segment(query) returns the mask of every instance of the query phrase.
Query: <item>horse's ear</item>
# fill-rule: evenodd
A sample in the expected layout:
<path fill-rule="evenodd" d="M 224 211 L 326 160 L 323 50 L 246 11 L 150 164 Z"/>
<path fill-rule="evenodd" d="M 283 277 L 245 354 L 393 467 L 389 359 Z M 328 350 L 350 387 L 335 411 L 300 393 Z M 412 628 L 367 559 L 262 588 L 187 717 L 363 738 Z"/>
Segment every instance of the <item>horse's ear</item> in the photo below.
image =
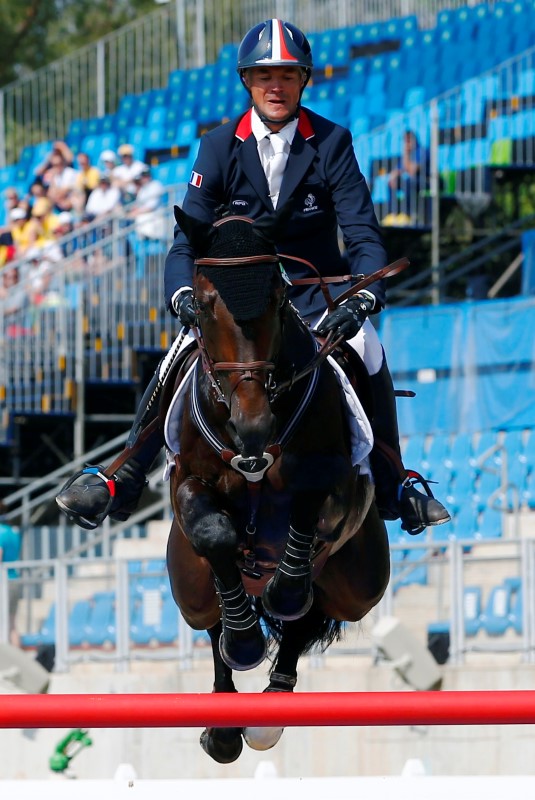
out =
<path fill-rule="evenodd" d="M 295 206 L 295 201 L 290 197 L 283 206 L 277 208 L 275 212 L 271 214 L 265 215 L 254 221 L 253 226 L 254 231 L 266 241 L 271 244 L 275 244 L 283 235 Z"/>
<path fill-rule="evenodd" d="M 215 233 L 215 229 L 211 223 L 204 223 L 192 217 L 185 212 L 176 204 L 174 210 L 175 219 L 178 225 L 187 238 L 193 249 L 196 253 L 206 249 L 208 244 Z"/>

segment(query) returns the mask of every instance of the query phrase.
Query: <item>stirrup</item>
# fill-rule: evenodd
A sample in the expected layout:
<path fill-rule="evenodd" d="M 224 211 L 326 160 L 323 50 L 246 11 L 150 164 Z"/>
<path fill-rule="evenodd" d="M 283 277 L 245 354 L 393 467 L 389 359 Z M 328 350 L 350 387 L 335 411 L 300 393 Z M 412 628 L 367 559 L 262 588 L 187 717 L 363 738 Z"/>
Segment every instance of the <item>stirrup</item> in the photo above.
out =
<path fill-rule="evenodd" d="M 99 513 L 94 515 L 94 523 L 93 528 L 98 527 L 104 520 L 111 510 L 116 494 L 116 487 L 115 480 L 106 476 L 101 470 L 99 466 L 87 464 L 84 468 L 76 473 L 66 482 L 61 491 L 60 494 L 67 490 L 82 476 L 88 474 L 93 475 L 99 478 L 104 482 L 109 494 L 109 498 L 104 510 Z M 78 514 L 65 506 L 56 499 L 56 501 L 65 514 L 77 524 L 82 517 Z M 86 523 L 90 521 L 83 517 Z M 82 526 L 87 528 L 87 525 Z"/>
<path fill-rule="evenodd" d="M 434 495 L 429 485 L 429 483 L 419 472 L 412 470 L 406 470 L 406 476 L 400 484 L 398 491 L 398 502 L 401 502 L 401 497 L 403 490 L 409 487 L 413 487 L 418 484 L 422 486 L 428 496 L 434 499 Z M 416 527 L 407 526 L 402 521 L 401 529 L 406 531 L 411 535 L 417 535 L 426 529 L 427 525 L 423 524 Z"/>

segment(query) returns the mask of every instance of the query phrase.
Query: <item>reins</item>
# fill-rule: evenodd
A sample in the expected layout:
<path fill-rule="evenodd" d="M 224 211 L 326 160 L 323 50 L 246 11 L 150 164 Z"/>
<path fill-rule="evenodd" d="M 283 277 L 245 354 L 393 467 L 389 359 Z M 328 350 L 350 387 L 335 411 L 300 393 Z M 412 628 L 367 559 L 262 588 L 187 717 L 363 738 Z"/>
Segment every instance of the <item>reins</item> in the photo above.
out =
<path fill-rule="evenodd" d="M 328 310 L 332 311 L 343 302 L 376 281 L 398 274 L 409 266 L 409 260 L 404 257 L 375 271 L 368 276 L 350 274 L 324 277 L 309 260 L 286 254 L 217 258 L 199 258 L 194 261 L 195 266 L 244 266 L 263 263 L 275 263 L 284 258 L 304 265 L 315 274 L 310 277 L 290 280 L 293 286 L 318 284 L 323 294 Z M 271 402 L 283 392 L 289 389 L 298 381 L 318 368 L 339 345 L 343 337 L 333 338 L 332 332 L 325 338 L 314 356 L 305 367 L 278 384 L 269 386 L 269 380 L 275 368 L 275 363 L 266 361 L 244 362 L 214 362 L 207 352 L 198 329 L 194 328 L 193 333 L 199 348 L 205 372 L 208 376 L 219 401 L 228 405 L 229 401 L 225 396 L 214 373 L 221 372 L 240 372 L 241 374 L 231 385 L 231 395 L 242 380 L 253 380 L 270 388 Z M 354 280 L 358 281 L 334 299 L 330 295 L 328 284 L 347 282 Z M 268 373 L 268 379 L 263 381 L 258 373 Z"/>
<path fill-rule="evenodd" d="M 315 275 L 308 278 L 298 278 L 291 281 L 293 286 L 318 284 L 325 298 L 327 306 L 330 312 L 343 302 L 376 281 L 393 276 L 407 268 L 410 263 L 408 259 L 404 257 L 366 276 L 362 274 L 355 275 L 349 274 L 338 276 L 322 276 L 314 265 L 305 259 L 285 254 L 280 254 L 280 259 L 288 259 L 303 264 L 313 271 Z M 345 291 L 334 300 L 329 291 L 328 284 L 346 282 L 356 280 L 356 284 Z"/>

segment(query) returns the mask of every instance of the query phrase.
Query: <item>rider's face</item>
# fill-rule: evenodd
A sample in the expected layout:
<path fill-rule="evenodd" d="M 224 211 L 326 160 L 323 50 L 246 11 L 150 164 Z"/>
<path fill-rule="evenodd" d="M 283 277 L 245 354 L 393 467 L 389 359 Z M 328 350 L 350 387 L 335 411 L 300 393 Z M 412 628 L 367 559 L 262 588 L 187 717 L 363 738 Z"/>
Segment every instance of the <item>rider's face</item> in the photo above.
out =
<path fill-rule="evenodd" d="M 245 71 L 244 80 L 247 87 L 250 91 L 254 105 L 261 115 L 270 121 L 265 124 L 273 131 L 279 130 L 286 122 L 289 116 L 294 114 L 299 102 L 301 91 L 305 81 L 305 77 L 301 68 L 292 66 L 267 66 L 265 67 L 254 67 Z"/>

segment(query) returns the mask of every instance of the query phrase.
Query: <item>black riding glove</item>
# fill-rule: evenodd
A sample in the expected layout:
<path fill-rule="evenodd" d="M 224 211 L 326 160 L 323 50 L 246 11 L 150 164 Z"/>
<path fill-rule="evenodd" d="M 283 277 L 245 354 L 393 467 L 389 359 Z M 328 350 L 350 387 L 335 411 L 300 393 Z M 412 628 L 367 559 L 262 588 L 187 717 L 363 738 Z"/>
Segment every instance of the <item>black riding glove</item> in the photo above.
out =
<path fill-rule="evenodd" d="M 321 336 L 326 336 L 330 331 L 334 331 L 334 338 L 337 339 L 340 335 L 346 340 L 352 339 L 358 333 L 374 306 L 374 302 L 370 296 L 359 293 L 345 302 L 324 318 L 316 332 Z"/>
<path fill-rule="evenodd" d="M 173 304 L 179 319 L 183 326 L 190 328 L 196 326 L 196 317 L 193 302 L 193 295 L 191 290 L 185 290 L 179 294 Z"/>

